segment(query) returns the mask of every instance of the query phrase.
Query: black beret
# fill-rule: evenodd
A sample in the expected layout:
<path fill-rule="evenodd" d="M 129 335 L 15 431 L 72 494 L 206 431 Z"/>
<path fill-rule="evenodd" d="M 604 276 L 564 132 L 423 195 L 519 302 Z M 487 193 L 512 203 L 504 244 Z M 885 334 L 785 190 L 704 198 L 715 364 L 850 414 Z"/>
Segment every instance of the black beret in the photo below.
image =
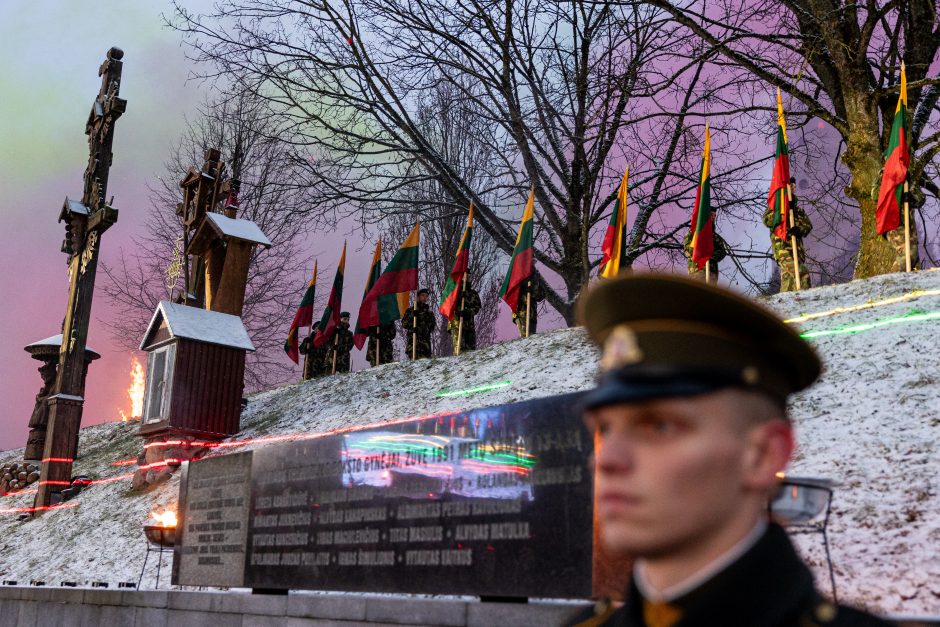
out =
<path fill-rule="evenodd" d="M 350 312 L 346 311 L 342 311 L 340 314 L 340 318 L 349 318 L 350 316 Z"/>
<path fill-rule="evenodd" d="M 788 395 L 810 386 L 821 373 L 821 363 L 813 348 L 775 314 L 748 298 L 695 279 L 667 274 L 632 274 L 620 278 L 605 280 L 589 291 L 578 304 L 578 319 L 586 328 L 592 340 L 602 348 L 601 379 L 596 389 L 587 396 L 586 407 L 593 407 L 662 397 L 692 395 L 734 386 L 761 391 L 783 405 Z"/>
<path fill-rule="evenodd" d="M 417 294 L 420 296 L 422 294 L 428 294 L 429 296 L 429 290 L 425 288 L 421 288 L 423 289 L 418 290 Z"/>

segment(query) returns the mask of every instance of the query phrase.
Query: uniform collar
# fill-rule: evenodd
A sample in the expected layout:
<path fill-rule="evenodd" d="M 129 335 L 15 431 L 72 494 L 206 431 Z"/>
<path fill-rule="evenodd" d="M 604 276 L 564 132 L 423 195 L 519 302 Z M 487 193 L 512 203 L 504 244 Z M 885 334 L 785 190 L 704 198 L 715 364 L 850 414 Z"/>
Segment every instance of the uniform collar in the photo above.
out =
<path fill-rule="evenodd" d="M 690 593 L 735 562 L 756 545 L 765 533 L 768 525 L 767 520 L 761 519 L 744 537 L 728 550 L 710 563 L 683 581 L 659 591 L 655 590 L 649 582 L 646 576 L 646 564 L 644 560 L 638 559 L 634 567 L 633 576 L 636 587 L 644 598 L 649 601 L 659 603 L 669 603 Z"/>
<path fill-rule="evenodd" d="M 769 524 L 758 541 L 733 562 L 694 589 L 672 600 L 671 604 L 682 609 L 682 618 L 674 627 L 702 627 L 720 624 L 724 627 L 747 627 L 786 624 L 788 619 L 795 620 L 801 609 L 810 605 L 816 596 L 811 573 L 797 555 L 785 531 L 776 524 Z M 642 625 L 642 609 L 644 598 L 634 577 L 628 596 L 626 612 L 637 625 Z"/>

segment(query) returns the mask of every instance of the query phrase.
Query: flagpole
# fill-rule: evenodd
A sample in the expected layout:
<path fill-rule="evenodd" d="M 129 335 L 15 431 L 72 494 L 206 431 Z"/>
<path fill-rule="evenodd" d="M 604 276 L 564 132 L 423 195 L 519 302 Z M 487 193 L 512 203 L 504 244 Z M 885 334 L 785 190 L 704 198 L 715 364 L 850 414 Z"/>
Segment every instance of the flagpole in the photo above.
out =
<path fill-rule="evenodd" d="M 380 359 L 379 354 L 380 356 L 381 343 L 380 334 L 381 330 L 379 326 L 378 328 L 376 338 L 375 349 L 375 353 L 373 367 L 380 365 Z"/>
<path fill-rule="evenodd" d="M 332 374 L 336 374 L 336 368 L 338 348 L 338 332 L 334 331 L 334 344 L 333 348 L 332 369 Z"/>
<path fill-rule="evenodd" d="M 412 340 L 412 361 L 416 360 L 417 342 L 417 313 L 418 301 L 417 290 L 414 293 L 413 317 Z"/>
<path fill-rule="evenodd" d="M 530 278 L 527 282 L 526 305 L 526 316 L 525 333 L 525 337 L 528 338 L 530 333 L 530 323 L 531 301 L 531 296 L 532 282 Z"/>
<path fill-rule="evenodd" d="M 460 307 L 458 309 L 458 340 L 455 354 L 459 356 L 462 348 L 463 311 L 465 287 L 465 275 L 461 279 L 461 286 L 459 300 Z"/>
<path fill-rule="evenodd" d="M 794 267 L 796 286 L 797 291 L 801 291 L 801 277 L 800 273 L 796 235 L 792 231 L 795 224 L 795 219 L 793 214 L 792 199 L 792 185 L 787 183 L 788 210 L 789 226 L 791 230 L 791 235 L 792 252 Z"/>
<path fill-rule="evenodd" d="M 906 272 L 912 272 L 911 255 L 911 251 L 909 209 L 908 195 L 909 189 L 908 181 L 905 177 L 904 186 L 904 201 L 903 205 L 904 215 L 905 241 L 905 250 Z"/>
<path fill-rule="evenodd" d="M 710 263 L 711 259 L 710 258 L 706 260 L 705 269 L 705 280 L 706 284 L 710 283 Z"/>

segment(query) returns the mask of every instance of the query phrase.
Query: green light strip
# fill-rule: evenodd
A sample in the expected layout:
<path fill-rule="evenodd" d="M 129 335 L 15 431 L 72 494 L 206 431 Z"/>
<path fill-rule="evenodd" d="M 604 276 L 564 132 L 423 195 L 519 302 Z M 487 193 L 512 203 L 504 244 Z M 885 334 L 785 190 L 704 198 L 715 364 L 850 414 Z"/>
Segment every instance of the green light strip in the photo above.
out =
<path fill-rule="evenodd" d="M 464 396 L 493 390 L 508 387 L 512 385 L 512 381 L 504 381 L 461 390 L 445 392 L 438 392 L 436 396 L 439 398 L 459 396 Z"/>
<path fill-rule="evenodd" d="M 900 323 L 927 321 L 940 319 L 940 312 L 931 312 L 920 314 L 910 314 L 882 320 L 871 323 L 856 325 L 839 329 L 813 331 L 802 333 L 801 337 L 808 339 L 833 335 L 850 334 L 871 330 L 882 327 Z"/>

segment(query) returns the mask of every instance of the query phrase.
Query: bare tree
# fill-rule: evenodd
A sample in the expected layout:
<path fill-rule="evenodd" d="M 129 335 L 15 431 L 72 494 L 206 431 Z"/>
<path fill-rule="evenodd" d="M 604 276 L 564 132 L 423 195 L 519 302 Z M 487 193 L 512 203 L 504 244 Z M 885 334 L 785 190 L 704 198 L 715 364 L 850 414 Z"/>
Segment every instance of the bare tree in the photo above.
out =
<path fill-rule="evenodd" d="M 516 227 L 530 184 L 536 188 L 535 255 L 540 270 L 549 274 L 548 302 L 571 324 L 574 301 L 596 268 L 600 225 L 613 204 L 622 168 L 629 163 L 633 172 L 631 198 L 637 207 L 630 239 L 631 260 L 672 242 L 687 222 L 698 174 L 703 116 L 733 113 L 742 107 L 719 96 L 738 78 L 703 75 L 703 62 L 716 52 L 689 35 L 662 12 L 648 5 L 524 0 L 354 0 L 287 2 L 280 0 L 222 0 L 211 15 L 194 15 L 178 4 L 172 24 L 182 32 L 208 76 L 223 77 L 265 98 L 305 170 L 317 218 L 326 221 L 353 215 L 372 225 L 390 216 L 427 211 L 427 198 L 413 195 L 414 183 L 434 183 L 449 211 L 463 210 L 472 198 L 481 228 L 505 254 L 513 249 Z M 443 83 L 473 105 L 478 118 L 467 141 L 494 156 L 493 176 L 483 181 L 468 179 L 440 150 L 418 115 L 425 97 Z M 744 190 L 753 167 L 727 146 L 728 168 L 716 176 L 716 188 L 726 187 L 729 199 L 760 197 L 755 188 Z"/>
<path fill-rule="evenodd" d="M 748 73 L 750 80 L 741 80 L 739 91 L 745 101 L 755 101 L 756 81 L 789 94 L 790 115 L 820 119 L 838 131 L 844 143 L 840 158 L 847 171 L 844 193 L 860 211 L 859 248 L 854 270 L 856 278 L 888 271 L 895 253 L 875 232 L 875 202 L 871 192 L 880 182 L 880 170 L 898 96 L 900 64 L 905 61 L 908 74 L 911 147 L 916 153 L 909 168 L 914 207 L 924 205 L 924 189 L 937 196 L 938 190 L 928 173 L 940 148 L 940 135 L 929 122 L 936 119 L 940 79 L 931 72 L 940 42 L 936 5 L 932 0 L 870 1 L 863 4 L 830 0 L 781 0 L 736 1 L 716 4 L 699 0 L 650 0 L 643 4 L 657 8 L 719 54 L 721 72 L 734 68 Z"/>
<path fill-rule="evenodd" d="M 241 181 L 239 217 L 255 221 L 275 245 L 270 250 L 256 249 L 252 256 L 242 319 L 258 351 L 249 355 L 246 365 L 246 387 L 250 390 L 262 389 L 294 377 L 292 364 L 285 358 L 282 347 L 286 333 L 284 322 L 290 319 L 304 284 L 308 260 L 294 255 L 304 236 L 299 227 L 297 205 L 303 202 L 303 188 L 293 180 L 294 161 L 287 146 L 277 138 L 265 108 L 247 94 L 223 93 L 206 104 L 195 121 L 189 123 L 165 165 L 165 171 L 151 187 L 153 210 L 147 215 L 143 234 L 135 238 L 133 252 L 122 252 L 118 263 L 102 267 L 109 280 L 102 287 L 117 312 L 113 319 L 105 321 L 116 341 L 129 349 L 136 349 L 149 319 L 160 300 L 169 299 L 183 290 L 182 265 L 182 223 L 175 210 L 181 198 L 179 183 L 190 165 L 201 164 L 205 150 L 211 147 L 220 149 L 232 175 Z"/>

